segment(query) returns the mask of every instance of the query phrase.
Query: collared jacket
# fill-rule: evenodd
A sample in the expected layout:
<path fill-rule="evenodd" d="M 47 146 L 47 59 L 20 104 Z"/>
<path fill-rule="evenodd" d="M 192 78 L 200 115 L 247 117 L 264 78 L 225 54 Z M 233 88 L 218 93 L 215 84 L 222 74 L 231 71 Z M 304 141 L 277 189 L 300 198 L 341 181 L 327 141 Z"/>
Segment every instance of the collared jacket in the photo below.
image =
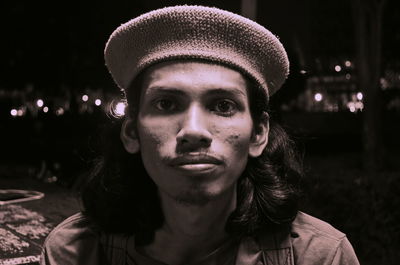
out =
<path fill-rule="evenodd" d="M 350 243 L 345 235 L 327 223 L 304 213 L 300 212 L 292 223 L 289 231 L 262 234 L 256 238 L 250 237 L 242 239 L 236 248 L 236 256 L 224 261 L 205 262 L 201 264 L 213 265 L 231 264 L 238 265 L 338 265 L 359 265 L 358 260 Z M 112 235 L 96 232 L 92 229 L 88 220 L 82 214 L 78 213 L 65 220 L 50 233 L 45 242 L 40 262 L 41 265 L 97 265 L 101 264 L 122 265 L 163 264 L 156 262 L 140 262 L 136 259 L 128 258 L 127 244 L 129 237 L 124 235 Z"/>

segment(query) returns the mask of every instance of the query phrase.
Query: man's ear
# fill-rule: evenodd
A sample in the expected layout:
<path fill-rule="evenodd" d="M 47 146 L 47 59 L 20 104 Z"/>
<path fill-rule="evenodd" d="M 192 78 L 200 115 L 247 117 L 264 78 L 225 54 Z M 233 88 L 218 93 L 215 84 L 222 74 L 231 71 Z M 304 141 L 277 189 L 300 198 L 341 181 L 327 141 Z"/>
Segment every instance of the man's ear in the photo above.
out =
<path fill-rule="evenodd" d="M 251 138 L 249 149 L 249 154 L 250 156 L 255 158 L 261 155 L 266 146 L 268 142 L 269 130 L 269 117 L 267 113 L 264 113 L 259 124 L 254 126 L 252 140 Z"/>
<path fill-rule="evenodd" d="M 131 154 L 134 154 L 139 152 L 140 148 L 139 141 L 137 135 L 136 136 L 135 122 L 131 117 L 127 116 L 126 115 L 125 119 L 122 124 L 120 136 L 122 142 L 124 146 L 126 151 Z"/>

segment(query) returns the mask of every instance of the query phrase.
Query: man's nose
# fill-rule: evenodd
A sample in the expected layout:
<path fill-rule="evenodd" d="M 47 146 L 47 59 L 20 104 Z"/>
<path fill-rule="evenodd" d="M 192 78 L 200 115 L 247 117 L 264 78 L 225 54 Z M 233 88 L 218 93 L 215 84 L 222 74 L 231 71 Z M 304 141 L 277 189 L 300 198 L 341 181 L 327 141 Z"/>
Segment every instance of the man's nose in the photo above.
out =
<path fill-rule="evenodd" d="M 182 147 L 186 149 L 188 148 L 192 150 L 200 148 L 209 147 L 212 141 L 212 137 L 208 129 L 209 125 L 207 118 L 204 112 L 200 106 L 195 105 L 189 108 L 185 113 L 182 121 L 182 125 L 177 135 L 177 140 L 178 146 Z"/>

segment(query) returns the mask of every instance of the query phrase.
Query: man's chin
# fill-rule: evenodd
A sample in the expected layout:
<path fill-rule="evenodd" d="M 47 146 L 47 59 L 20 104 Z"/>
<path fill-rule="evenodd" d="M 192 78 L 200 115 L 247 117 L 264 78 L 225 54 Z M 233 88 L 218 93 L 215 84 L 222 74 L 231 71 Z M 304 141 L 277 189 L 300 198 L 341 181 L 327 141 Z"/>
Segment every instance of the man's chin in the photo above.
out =
<path fill-rule="evenodd" d="M 209 193 L 209 192 L 201 190 L 198 190 L 194 191 L 189 191 L 177 195 L 173 197 L 178 203 L 183 204 L 189 206 L 204 206 L 208 204 L 210 202 L 217 197 L 217 195 Z"/>

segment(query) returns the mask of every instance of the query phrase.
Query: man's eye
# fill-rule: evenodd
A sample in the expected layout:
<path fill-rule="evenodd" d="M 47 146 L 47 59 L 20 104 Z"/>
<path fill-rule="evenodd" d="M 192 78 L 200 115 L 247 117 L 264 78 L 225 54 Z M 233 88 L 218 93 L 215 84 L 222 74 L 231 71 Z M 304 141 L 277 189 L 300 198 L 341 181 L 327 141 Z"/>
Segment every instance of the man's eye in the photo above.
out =
<path fill-rule="evenodd" d="M 172 100 L 166 99 L 162 99 L 155 102 L 155 104 L 156 108 L 161 111 L 171 111 L 176 109 L 176 105 Z"/>
<path fill-rule="evenodd" d="M 214 111 L 224 114 L 233 114 L 237 109 L 236 103 L 230 100 L 224 99 L 225 100 L 221 100 L 217 101 L 214 107 Z"/>

